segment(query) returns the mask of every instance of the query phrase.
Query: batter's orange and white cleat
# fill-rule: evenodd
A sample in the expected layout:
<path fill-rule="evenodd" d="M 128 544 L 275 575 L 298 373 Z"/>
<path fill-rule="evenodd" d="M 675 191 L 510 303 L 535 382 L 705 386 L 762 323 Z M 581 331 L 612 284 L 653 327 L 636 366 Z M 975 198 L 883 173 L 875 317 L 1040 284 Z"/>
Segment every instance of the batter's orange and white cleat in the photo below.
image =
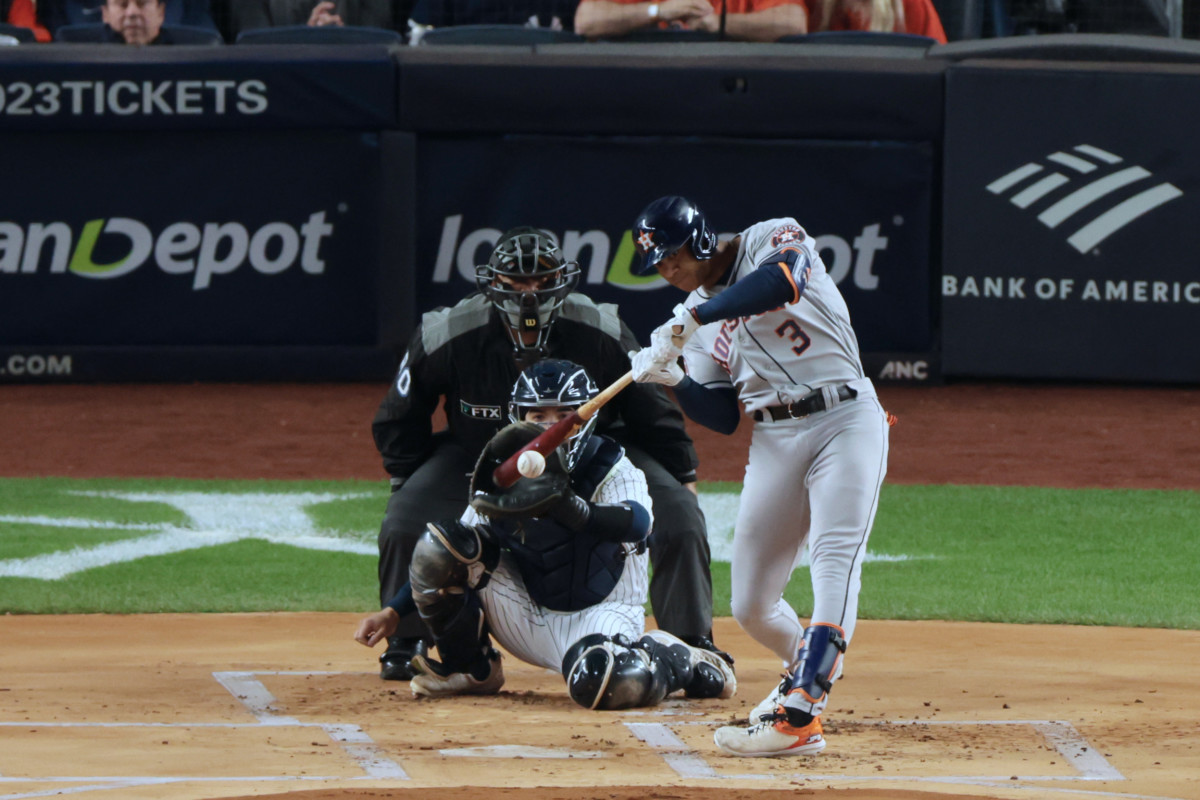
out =
<path fill-rule="evenodd" d="M 776 712 L 747 727 L 727 726 L 719 728 L 714 734 L 714 742 L 721 751 L 729 755 L 747 757 L 815 756 L 825 749 L 825 743 L 820 717 L 814 717 L 810 723 L 800 728 L 794 727 L 788 724 L 786 715 L 780 707 Z"/>
<path fill-rule="evenodd" d="M 791 685 L 792 677 L 790 673 L 786 672 L 781 677 L 781 681 L 764 700 L 760 701 L 749 714 L 749 723 L 754 724 L 774 714 L 779 706 L 783 704 Z"/>

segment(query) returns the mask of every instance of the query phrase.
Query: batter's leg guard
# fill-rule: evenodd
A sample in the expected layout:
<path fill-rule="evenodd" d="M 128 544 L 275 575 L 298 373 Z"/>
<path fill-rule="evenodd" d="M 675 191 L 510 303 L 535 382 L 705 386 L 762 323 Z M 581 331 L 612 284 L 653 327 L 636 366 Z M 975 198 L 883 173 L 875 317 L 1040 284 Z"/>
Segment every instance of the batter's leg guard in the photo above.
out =
<path fill-rule="evenodd" d="M 839 626 L 828 623 L 818 623 L 807 628 L 804 633 L 803 644 L 798 654 L 798 661 L 791 671 L 791 678 L 782 704 L 791 724 L 801 726 L 805 725 L 824 708 L 829 692 L 847 646 L 843 630 Z"/>

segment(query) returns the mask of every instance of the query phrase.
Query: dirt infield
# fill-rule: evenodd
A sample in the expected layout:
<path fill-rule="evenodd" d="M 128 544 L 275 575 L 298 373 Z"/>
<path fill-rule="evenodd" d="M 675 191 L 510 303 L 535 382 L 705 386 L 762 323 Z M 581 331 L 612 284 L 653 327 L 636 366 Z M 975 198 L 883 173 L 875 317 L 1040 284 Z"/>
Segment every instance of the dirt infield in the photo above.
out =
<path fill-rule="evenodd" d="M 1200 648 L 1198 632 L 864 620 L 827 715 L 829 749 L 818 759 L 764 760 L 723 758 L 711 744 L 712 728 L 743 716 L 777 681 L 778 663 L 727 619 L 718 621 L 717 638 L 738 657 L 739 695 L 727 701 L 671 701 L 651 711 L 589 714 L 567 701 L 559 676 L 506 659 L 507 686 L 499 697 L 417 702 L 405 685 L 379 682 L 371 654 L 350 640 L 356 615 L 333 614 L 0 617 L 0 800 L 68 794 L 92 798 L 192 800 L 288 794 L 288 800 L 400 798 L 535 800 L 760 800 L 821 794 L 845 800 L 1086 797 L 1194 800 L 1200 796 L 1200 685 L 1193 679 Z M 383 387 L 321 384 L 278 386 L 0 386 L 0 476 L 166 476 L 202 478 L 383 478 L 367 427 Z M 1200 489 L 1200 395 L 1191 389 L 965 385 L 882 388 L 883 404 L 896 415 L 888 480 L 897 483 L 959 483 Z M 746 425 L 732 438 L 696 434 L 704 479 L 739 480 L 749 433 Z"/>

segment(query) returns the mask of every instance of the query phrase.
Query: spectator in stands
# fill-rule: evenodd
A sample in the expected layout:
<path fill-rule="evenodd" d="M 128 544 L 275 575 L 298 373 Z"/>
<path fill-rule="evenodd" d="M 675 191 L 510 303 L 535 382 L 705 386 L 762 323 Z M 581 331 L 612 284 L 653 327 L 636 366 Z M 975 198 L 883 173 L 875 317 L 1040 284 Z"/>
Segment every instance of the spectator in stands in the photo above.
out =
<path fill-rule="evenodd" d="M 910 33 L 929 37 L 946 44 L 947 38 L 940 20 L 931 0 L 804 0 L 809 10 L 811 31 L 863 30 L 868 31 Z"/>
<path fill-rule="evenodd" d="M 100 25 L 103 21 L 103 10 L 108 0 L 37 0 L 39 19 L 56 39 L 59 28 L 67 25 Z M 168 32 L 175 26 L 186 26 L 216 30 L 210 7 L 210 0 L 164 0 L 162 28 L 158 44 L 174 43 Z M 116 35 L 107 41 L 123 43 L 124 39 Z M 217 2 L 241 2 L 244 0 L 213 0 Z"/>
<path fill-rule="evenodd" d="M 102 19 L 109 29 L 111 41 L 123 41 L 130 45 L 169 44 L 160 35 L 165 15 L 165 0 L 107 0 L 101 11 Z"/>
<path fill-rule="evenodd" d="M 774 41 L 783 36 L 807 33 L 808 27 L 806 8 L 797 0 L 673 0 L 643 2 L 637 0 L 582 0 L 575 15 L 575 31 L 589 39 L 618 38 L 634 31 L 653 28 L 683 28 L 718 33 L 723 29 L 725 38 L 748 41 Z"/>
<path fill-rule="evenodd" d="M 8 24 L 32 30 L 38 42 L 51 42 L 51 34 L 42 22 L 38 13 L 37 0 L 0 0 L 0 20 Z"/>
<path fill-rule="evenodd" d="M 213 0 L 217 17 L 226 19 L 223 32 L 230 42 L 242 31 L 257 28 L 302 25 L 317 26 L 342 25 L 385 28 L 402 32 L 406 30 L 408 17 L 412 9 L 413 0 L 307 0 Z"/>

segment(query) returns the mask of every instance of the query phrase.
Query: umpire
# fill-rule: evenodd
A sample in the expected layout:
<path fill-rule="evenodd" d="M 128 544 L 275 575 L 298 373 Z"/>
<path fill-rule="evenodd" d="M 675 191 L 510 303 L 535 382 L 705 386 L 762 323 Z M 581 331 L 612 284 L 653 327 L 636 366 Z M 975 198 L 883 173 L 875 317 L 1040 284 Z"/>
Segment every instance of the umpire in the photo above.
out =
<path fill-rule="evenodd" d="M 510 390 L 523 368 L 544 357 L 567 359 L 584 367 L 603 388 L 631 369 L 627 353 L 640 347 L 612 304 L 597 304 L 573 290 L 579 278 L 579 265 L 564 260 L 556 243 L 541 230 L 522 226 L 502 235 L 487 264 L 476 268 L 478 290 L 451 307 L 425 312 L 373 421 L 371 432 L 393 486 L 378 539 L 381 607 L 407 583 L 413 550 L 428 521 L 458 517 L 468 498 L 469 477 L 484 446 L 506 422 Z M 656 522 L 649 546 L 652 570 L 649 596 L 658 626 L 694 646 L 715 651 L 732 664 L 732 659 L 712 644 L 712 588 L 705 522 L 695 491 L 697 457 L 679 409 L 660 385 L 635 383 L 600 410 L 597 429 L 623 444 L 631 461 L 646 474 Z M 426 650 L 430 636 L 416 613 L 403 618 L 380 660 L 383 680 L 411 680 L 410 658 Z M 431 419 L 443 397 L 447 429 L 434 433 Z"/>

